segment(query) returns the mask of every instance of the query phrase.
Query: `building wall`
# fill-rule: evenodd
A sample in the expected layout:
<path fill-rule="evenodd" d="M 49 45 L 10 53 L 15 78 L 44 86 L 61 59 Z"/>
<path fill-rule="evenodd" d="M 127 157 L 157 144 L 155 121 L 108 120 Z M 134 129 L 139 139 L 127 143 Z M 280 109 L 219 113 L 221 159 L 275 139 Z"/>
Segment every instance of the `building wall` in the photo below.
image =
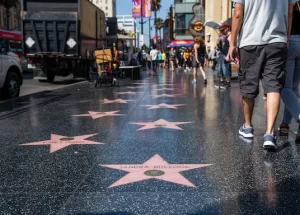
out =
<path fill-rule="evenodd" d="M 15 30 L 20 31 L 21 29 L 20 11 L 20 3 L 19 3 L 16 8 L 10 8 L 9 13 L 9 29 L 6 28 L 6 23 L 7 15 L 6 10 L 1 4 L 0 7 L 0 29 L 7 30 Z"/>
<path fill-rule="evenodd" d="M 106 17 L 116 17 L 116 0 L 91 0 L 93 3 L 94 4 L 99 8 L 104 11 Z"/>
<path fill-rule="evenodd" d="M 206 0 L 205 6 L 205 10 L 206 12 L 205 17 L 206 21 L 211 20 L 221 23 L 222 23 L 229 19 L 232 15 L 232 5 L 231 0 Z M 215 47 L 217 42 L 218 34 L 214 29 L 207 27 L 205 30 L 205 37 L 208 50 L 209 49 L 211 49 Z"/>
<path fill-rule="evenodd" d="M 139 37 L 139 35 L 137 33 L 136 26 L 136 22 L 132 15 L 120 15 L 116 17 L 118 18 L 117 19 L 118 27 L 120 30 L 123 30 L 128 33 L 136 33 L 136 40 L 134 42 L 134 46 L 138 45 Z"/>

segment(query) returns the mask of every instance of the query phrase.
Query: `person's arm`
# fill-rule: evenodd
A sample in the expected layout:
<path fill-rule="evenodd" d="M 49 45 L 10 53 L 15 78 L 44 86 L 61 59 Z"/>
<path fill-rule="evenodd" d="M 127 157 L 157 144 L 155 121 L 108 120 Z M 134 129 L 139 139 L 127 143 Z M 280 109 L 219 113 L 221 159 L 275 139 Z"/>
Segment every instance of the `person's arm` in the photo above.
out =
<path fill-rule="evenodd" d="M 292 24 L 293 18 L 293 12 L 295 4 L 291 4 L 289 5 L 288 18 L 288 31 L 287 44 L 289 47 L 289 41 L 292 27 L 293 22 Z"/>
<path fill-rule="evenodd" d="M 242 25 L 244 14 L 244 5 L 240 3 L 236 3 L 235 6 L 234 13 L 232 17 L 232 28 L 230 42 L 229 57 L 231 61 L 235 61 L 235 59 L 238 55 L 237 43 L 237 39 Z"/>

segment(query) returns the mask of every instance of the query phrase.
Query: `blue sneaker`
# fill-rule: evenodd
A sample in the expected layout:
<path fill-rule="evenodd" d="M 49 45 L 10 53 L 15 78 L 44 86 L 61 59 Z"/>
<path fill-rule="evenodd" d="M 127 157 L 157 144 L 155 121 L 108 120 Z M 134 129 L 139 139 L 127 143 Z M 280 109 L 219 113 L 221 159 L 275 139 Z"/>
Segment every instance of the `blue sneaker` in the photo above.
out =
<path fill-rule="evenodd" d="M 239 133 L 239 134 L 245 138 L 252 138 L 254 137 L 253 133 L 254 131 L 253 127 L 249 127 L 247 128 L 246 129 L 245 124 L 240 128 Z"/>
<path fill-rule="evenodd" d="M 194 80 L 193 79 L 192 84 L 197 84 L 197 82 L 198 81 Z"/>
<path fill-rule="evenodd" d="M 270 134 L 265 134 L 264 137 L 264 143 L 263 145 L 264 149 L 275 149 L 275 150 L 277 149 L 276 138 L 274 135 Z"/>

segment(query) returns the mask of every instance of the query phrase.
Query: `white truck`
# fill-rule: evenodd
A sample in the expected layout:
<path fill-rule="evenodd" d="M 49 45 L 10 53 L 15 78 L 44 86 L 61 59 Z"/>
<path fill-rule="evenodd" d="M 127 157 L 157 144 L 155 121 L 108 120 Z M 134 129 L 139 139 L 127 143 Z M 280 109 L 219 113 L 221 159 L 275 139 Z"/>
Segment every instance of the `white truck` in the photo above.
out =
<path fill-rule="evenodd" d="M 1 99 L 6 99 L 18 97 L 20 93 L 20 88 L 23 82 L 23 73 L 18 55 L 12 52 L 9 52 L 7 47 L 5 43 L 1 43 L 1 39 L 0 41 L 0 95 Z"/>

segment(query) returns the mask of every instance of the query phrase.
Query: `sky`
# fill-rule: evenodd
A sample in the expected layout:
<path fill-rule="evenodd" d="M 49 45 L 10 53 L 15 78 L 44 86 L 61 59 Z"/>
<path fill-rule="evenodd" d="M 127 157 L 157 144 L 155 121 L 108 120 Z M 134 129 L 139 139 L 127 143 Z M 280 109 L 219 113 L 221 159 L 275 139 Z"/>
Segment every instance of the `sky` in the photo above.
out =
<path fill-rule="evenodd" d="M 132 0 L 117 0 L 117 15 L 131 15 L 132 13 Z M 167 15 L 170 7 L 174 2 L 174 0 L 161 0 L 162 4 L 162 6 L 160 10 L 157 14 L 157 17 L 159 17 L 163 19 L 164 21 L 167 17 Z M 149 25 L 148 20 L 146 24 L 144 24 L 144 35 L 149 36 Z M 154 26 L 153 29 L 151 33 L 152 38 L 155 33 L 154 28 Z M 138 24 L 137 27 L 140 31 L 140 24 Z M 154 14 L 152 12 L 152 18 L 154 18 Z M 153 26 L 153 21 L 152 19 L 151 25 Z M 136 19 L 139 21 L 140 21 L 140 19 Z"/>

